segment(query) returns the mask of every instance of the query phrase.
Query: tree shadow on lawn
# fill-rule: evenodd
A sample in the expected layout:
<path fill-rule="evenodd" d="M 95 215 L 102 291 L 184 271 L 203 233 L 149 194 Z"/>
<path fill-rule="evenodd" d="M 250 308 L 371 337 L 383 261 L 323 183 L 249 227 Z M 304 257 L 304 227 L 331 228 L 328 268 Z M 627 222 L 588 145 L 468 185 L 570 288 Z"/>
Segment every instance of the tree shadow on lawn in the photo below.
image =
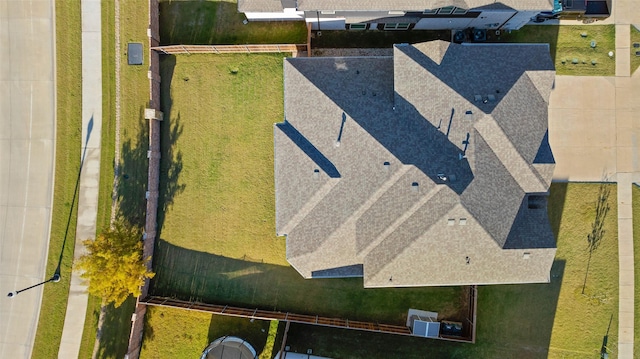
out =
<path fill-rule="evenodd" d="M 131 328 L 131 314 L 134 311 L 136 302 L 134 297 L 130 296 L 120 307 L 116 308 L 111 304 L 106 307 L 104 322 L 100 336 L 99 346 L 96 358 L 120 358 L 125 356 L 128 348 L 129 333 Z"/>
<path fill-rule="evenodd" d="M 161 135 L 160 146 L 161 155 L 160 164 L 158 209 L 157 216 L 157 237 L 159 238 L 167 210 L 173 203 L 174 198 L 185 190 L 186 184 L 179 181 L 183 167 L 182 152 L 179 150 L 175 152 L 177 142 L 183 132 L 184 125 L 181 124 L 181 117 L 179 112 L 175 118 L 172 118 L 171 107 L 172 109 L 171 85 L 176 61 L 176 57 L 172 55 L 162 55 L 160 61 L 161 65 L 160 68 L 162 81 L 161 84 L 161 107 L 164 119 L 160 125 L 160 131 Z"/>
<path fill-rule="evenodd" d="M 455 343 L 429 339 L 314 326 L 292 323 L 288 335 L 287 345 L 295 352 L 306 353 L 307 349 L 312 349 L 315 355 L 342 358 L 420 358 L 429 357 L 442 358 L 547 358 L 560 289 L 565 266 L 565 261 L 554 261 L 551 273 L 551 284 L 504 285 L 480 286 L 478 297 L 477 336 L 476 344 Z"/>
<path fill-rule="evenodd" d="M 147 152 L 149 148 L 149 135 L 148 122 L 144 118 L 144 105 L 139 108 L 138 130 L 135 139 L 129 138 L 123 143 L 121 152 L 119 181 L 118 186 L 118 207 L 119 215 L 133 225 L 143 227 L 145 222 L 146 204 L 145 195 L 148 184 L 148 163 Z"/>
<path fill-rule="evenodd" d="M 291 267 L 234 259 L 208 253 L 195 251 L 175 246 L 162 239 L 156 243 L 156 253 L 154 259 L 154 270 L 157 274 L 152 281 L 150 293 L 157 296 L 175 297 L 184 300 L 297 313 L 401 325 L 405 324 L 407 309 L 412 308 L 436 311 L 445 319 L 461 321 L 465 318 L 467 307 L 462 307 L 464 287 L 383 288 L 365 289 L 361 278 L 321 279 L 306 280 Z"/>

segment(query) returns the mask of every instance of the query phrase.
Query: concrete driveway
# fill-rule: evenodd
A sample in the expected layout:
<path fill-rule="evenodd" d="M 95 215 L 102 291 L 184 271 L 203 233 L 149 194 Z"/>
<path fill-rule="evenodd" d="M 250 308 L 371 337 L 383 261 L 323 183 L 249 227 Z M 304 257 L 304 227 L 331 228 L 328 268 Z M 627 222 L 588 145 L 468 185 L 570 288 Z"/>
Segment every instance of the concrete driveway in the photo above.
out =
<path fill-rule="evenodd" d="M 640 168 L 638 161 L 638 143 L 640 123 L 640 83 L 639 78 L 599 77 L 557 76 L 550 99 L 549 114 L 549 139 L 556 161 L 555 180 L 584 181 L 617 181 L 616 172 L 638 172 Z"/>
<path fill-rule="evenodd" d="M 0 358 L 30 358 L 37 326 L 43 287 L 24 292 L 11 299 L 6 296 L 8 292 L 27 287 L 49 278 L 53 273 L 45 273 L 50 227 L 55 140 L 54 67 L 54 25 L 52 0 L 13 1 L 0 0 L 0 319 Z"/>

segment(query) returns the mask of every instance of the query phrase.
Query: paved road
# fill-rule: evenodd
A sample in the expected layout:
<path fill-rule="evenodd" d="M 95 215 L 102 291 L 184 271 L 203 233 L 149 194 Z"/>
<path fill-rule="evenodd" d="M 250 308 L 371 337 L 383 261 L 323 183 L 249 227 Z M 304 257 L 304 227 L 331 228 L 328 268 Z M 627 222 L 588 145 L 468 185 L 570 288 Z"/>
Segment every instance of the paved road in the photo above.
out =
<path fill-rule="evenodd" d="M 27 291 L 12 299 L 6 298 L 8 292 L 30 286 L 50 277 L 53 273 L 45 273 L 50 227 L 55 140 L 54 25 L 53 0 L 27 1 L 14 1 L 0 0 L 0 338 L 0 358 L 30 358 L 37 326 L 43 287 Z"/>

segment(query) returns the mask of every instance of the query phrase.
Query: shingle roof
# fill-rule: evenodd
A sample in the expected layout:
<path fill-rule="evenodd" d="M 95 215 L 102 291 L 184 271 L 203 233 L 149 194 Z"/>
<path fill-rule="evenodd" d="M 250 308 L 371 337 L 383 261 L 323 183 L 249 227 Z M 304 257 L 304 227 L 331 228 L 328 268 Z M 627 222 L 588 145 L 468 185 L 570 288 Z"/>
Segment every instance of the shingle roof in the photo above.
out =
<path fill-rule="evenodd" d="M 454 6 L 465 9 L 502 7 L 511 8 L 518 10 L 551 10 L 553 7 L 553 0 L 503 0 L 498 2 L 487 0 L 374 0 L 297 0 L 297 9 L 303 11 L 329 10 L 346 11 L 352 10 L 365 11 L 389 11 L 393 10 L 402 11 L 422 11 L 428 9 L 434 9 L 447 6 Z M 285 6 L 279 0 L 238 0 L 238 8 L 240 12 L 281 12 Z M 289 1 L 287 7 L 291 6 Z"/>
<path fill-rule="evenodd" d="M 296 58 L 285 60 L 285 122 L 275 125 L 276 229 L 279 235 L 287 235 L 287 259 L 305 277 L 338 275 L 363 270 L 365 287 L 498 283 L 546 282 L 555 252 L 555 244 L 546 213 L 546 197 L 535 195 L 547 192 L 553 171 L 553 157 L 547 141 L 547 113 L 549 90 L 555 77 L 547 45 L 457 45 L 437 41 L 423 44 L 395 46 L 393 57 Z"/>

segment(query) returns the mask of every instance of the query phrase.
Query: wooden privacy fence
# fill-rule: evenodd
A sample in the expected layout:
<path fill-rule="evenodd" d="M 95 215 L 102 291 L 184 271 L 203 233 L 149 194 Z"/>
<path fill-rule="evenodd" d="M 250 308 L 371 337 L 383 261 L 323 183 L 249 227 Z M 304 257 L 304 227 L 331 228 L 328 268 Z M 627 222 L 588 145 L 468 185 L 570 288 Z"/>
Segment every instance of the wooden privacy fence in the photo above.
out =
<path fill-rule="evenodd" d="M 164 54 L 187 54 L 210 53 L 222 54 L 229 53 L 274 53 L 307 51 L 307 44 L 253 44 L 249 45 L 172 45 L 151 47 L 151 49 Z"/>
<path fill-rule="evenodd" d="M 413 336 L 409 327 L 403 326 L 384 324 L 318 316 L 301 314 L 235 307 L 227 305 L 220 305 L 186 301 L 172 298 L 153 296 L 149 296 L 139 302 L 147 305 L 177 308 L 204 312 L 222 315 L 254 319 L 269 320 L 276 320 L 315 325 L 340 328 L 360 330 L 390 334 L 406 335 Z M 437 339 L 460 342 L 473 342 L 471 338 L 465 338 L 442 337 L 433 339 Z M 475 328 L 471 330 L 475 333 Z"/>

